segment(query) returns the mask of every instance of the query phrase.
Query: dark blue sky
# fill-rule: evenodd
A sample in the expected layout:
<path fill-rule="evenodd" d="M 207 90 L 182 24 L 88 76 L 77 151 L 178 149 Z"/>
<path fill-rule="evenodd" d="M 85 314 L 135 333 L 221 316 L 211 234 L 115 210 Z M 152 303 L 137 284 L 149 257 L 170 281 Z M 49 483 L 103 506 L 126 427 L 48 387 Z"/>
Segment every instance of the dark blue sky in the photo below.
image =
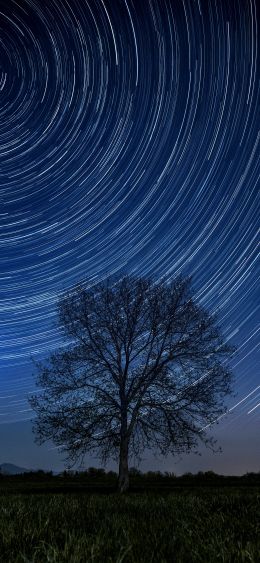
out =
<path fill-rule="evenodd" d="M 186 471 L 205 467 L 234 473 L 260 469 L 256 430 L 259 425 L 260 387 L 257 365 L 257 259 L 256 243 L 258 207 L 257 186 L 259 175 L 259 54 L 257 42 L 257 0 L 93 0 L 88 3 L 84 0 L 0 0 L 0 386 L 1 462 L 9 461 L 27 466 L 56 467 L 60 465 L 56 451 L 34 446 L 29 421 L 32 416 L 26 397 L 34 388 L 31 357 L 44 357 L 62 343 L 55 321 L 57 296 L 65 289 L 86 276 L 94 282 L 120 271 L 152 276 L 157 279 L 162 276 L 173 277 L 178 273 L 192 274 L 196 297 L 211 311 L 218 309 L 225 336 L 239 347 L 233 362 L 235 397 L 228 398 L 229 414 L 215 430 L 224 449 L 223 457 L 213 458 L 204 452 L 197 462 L 193 456 L 184 461 Z M 149 464 L 160 469 L 160 460 Z"/>

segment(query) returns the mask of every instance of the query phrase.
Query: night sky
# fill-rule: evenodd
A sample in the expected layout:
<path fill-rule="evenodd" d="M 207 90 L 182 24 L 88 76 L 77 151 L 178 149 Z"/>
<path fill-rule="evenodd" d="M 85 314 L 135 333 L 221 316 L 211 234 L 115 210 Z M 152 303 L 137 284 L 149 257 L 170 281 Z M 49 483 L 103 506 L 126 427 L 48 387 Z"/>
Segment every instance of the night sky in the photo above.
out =
<path fill-rule="evenodd" d="M 51 445 L 39 448 L 33 444 L 30 420 L 33 415 L 26 398 L 34 389 L 32 358 L 41 359 L 63 343 L 56 324 L 56 303 L 60 292 L 86 276 L 93 283 L 119 272 L 170 279 L 180 272 L 192 275 L 196 299 L 212 311 L 218 309 L 224 335 L 239 348 L 233 360 L 235 396 L 228 399 L 229 412 L 213 430 L 224 450 L 222 456 L 210 457 L 204 450 L 201 459 L 190 455 L 176 470 L 171 459 L 162 463 L 146 456 L 146 467 L 167 468 L 175 471 L 205 469 L 234 473 L 260 469 L 260 456 L 257 450 L 260 404 L 260 385 L 257 367 L 257 237 L 259 158 L 259 55 L 257 43 L 257 0 L 63 0 L 0 0 L 0 411 L 1 463 L 10 462 L 29 467 L 62 467 L 61 458 Z M 88 465 L 99 465 L 92 460 Z"/>

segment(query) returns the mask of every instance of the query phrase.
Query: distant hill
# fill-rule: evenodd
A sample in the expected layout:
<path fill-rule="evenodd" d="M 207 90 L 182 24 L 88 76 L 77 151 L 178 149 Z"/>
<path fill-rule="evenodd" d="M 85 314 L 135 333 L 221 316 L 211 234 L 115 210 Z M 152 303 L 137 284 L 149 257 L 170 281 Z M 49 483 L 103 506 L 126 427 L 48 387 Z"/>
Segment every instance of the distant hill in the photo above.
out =
<path fill-rule="evenodd" d="M 4 474 L 5 475 L 13 475 L 25 473 L 30 472 L 30 470 L 22 467 L 20 467 L 10 463 L 2 463 L 4 464 L 0 464 L 0 473 Z"/>

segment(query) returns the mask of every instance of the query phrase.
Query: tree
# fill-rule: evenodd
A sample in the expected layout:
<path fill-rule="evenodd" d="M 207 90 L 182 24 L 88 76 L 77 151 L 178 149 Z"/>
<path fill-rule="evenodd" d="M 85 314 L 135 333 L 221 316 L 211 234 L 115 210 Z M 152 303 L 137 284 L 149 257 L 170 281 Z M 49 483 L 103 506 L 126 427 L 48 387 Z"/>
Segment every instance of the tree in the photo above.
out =
<path fill-rule="evenodd" d="M 206 428 L 225 412 L 224 397 L 230 392 L 231 372 L 226 363 L 233 349 L 224 342 L 215 318 L 195 301 L 192 295 L 190 278 L 179 277 L 169 283 L 163 281 L 157 282 L 140 277 L 126 276 L 118 280 L 108 280 L 90 288 L 79 285 L 63 295 L 58 305 L 58 320 L 68 344 L 52 354 L 45 362 L 38 364 L 37 384 L 41 389 L 29 400 L 37 415 L 33 425 L 38 444 L 50 439 L 66 453 L 69 461 L 76 462 L 88 452 L 98 454 L 104 462 L 110 457 L 119 461 L 119 489 L 122 493 L 129 488 L 128 460 L 130 455 L 140 456 L 144 448 L 156 448 L 162 454 L 188 451 L 198 445 L 200 440 L 212 448 L 213 440 L 207 437 Z"/>

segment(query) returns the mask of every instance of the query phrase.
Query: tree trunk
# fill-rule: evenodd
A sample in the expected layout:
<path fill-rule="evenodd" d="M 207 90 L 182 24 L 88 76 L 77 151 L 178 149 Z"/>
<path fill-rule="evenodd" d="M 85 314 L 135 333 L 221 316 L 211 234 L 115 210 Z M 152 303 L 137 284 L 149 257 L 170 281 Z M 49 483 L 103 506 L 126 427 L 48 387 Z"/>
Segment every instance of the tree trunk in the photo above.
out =
<path fill-rule="evenodd" d="M 129 479 L 128 456 L 128 438 L 125 436 L 121 436 L 120 451 L 119 464 L 119 468 L 118 489 L 120 493 L 122 493 L 126 492 L 129 488 Z"/>

